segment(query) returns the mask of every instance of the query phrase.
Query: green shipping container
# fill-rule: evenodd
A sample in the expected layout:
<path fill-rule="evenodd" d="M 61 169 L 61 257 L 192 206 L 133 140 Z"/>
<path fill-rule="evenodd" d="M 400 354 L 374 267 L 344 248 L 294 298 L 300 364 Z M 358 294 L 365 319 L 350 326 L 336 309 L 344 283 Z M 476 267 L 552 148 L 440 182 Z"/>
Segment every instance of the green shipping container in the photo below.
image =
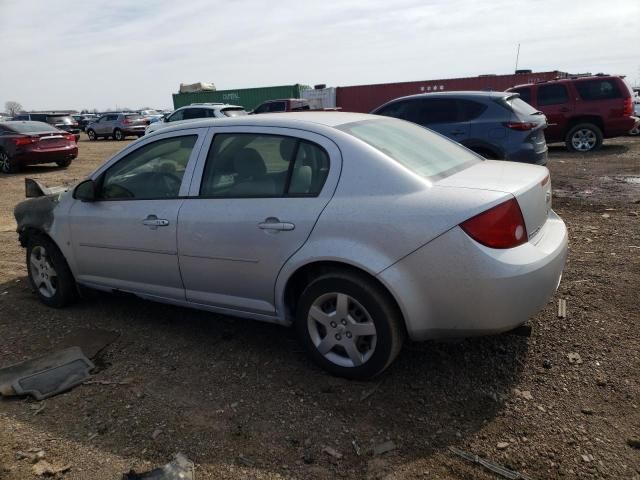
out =
<path fill-rule="evenodd" d="M 207 91 L 188 93 L 179 93 L 173 94 L 173 103 L 175 109 L 194 103 L 212 103 L 219 102 L 242 106 L 248 111 L 253 109 L 263 102 L 268 100 L 290 98 L 300 98 L 302 91 L 311 88 L 307 86 L 296 84 L 295 85 L 240 89 L 232 90 L 225 90 Z"/>

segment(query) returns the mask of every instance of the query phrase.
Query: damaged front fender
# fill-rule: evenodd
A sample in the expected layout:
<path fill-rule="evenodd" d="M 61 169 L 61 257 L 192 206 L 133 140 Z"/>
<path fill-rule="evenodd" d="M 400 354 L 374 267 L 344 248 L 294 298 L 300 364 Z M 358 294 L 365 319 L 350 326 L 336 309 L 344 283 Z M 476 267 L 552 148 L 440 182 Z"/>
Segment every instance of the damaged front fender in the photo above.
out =
<path fill-rule="evenodd" d="M 26 247 L 28 232 L 32 230 L 41 231 L 47 233 L 50 231 L 54 221 L 54 212 L 60 201 L 60 197 L 67 190 L 64 188 L 47 188 L 32 179 L 26 179 L 25 184 L 26 196 L 31 198 L 17 204 L 14 210 L 14 214 L 17 224 L 17 230 L 21 245 Z"/>

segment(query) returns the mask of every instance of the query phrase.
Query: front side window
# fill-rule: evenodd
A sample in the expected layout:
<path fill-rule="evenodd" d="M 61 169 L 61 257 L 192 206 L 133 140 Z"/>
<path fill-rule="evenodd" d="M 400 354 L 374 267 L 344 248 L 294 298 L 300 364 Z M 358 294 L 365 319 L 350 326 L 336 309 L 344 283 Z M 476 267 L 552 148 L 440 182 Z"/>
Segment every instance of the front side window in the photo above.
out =
<path fill-rule="evenodd" d="M 565 86 L 560 84 L 555 85 L 543 85 L 538 88 L 538 105 L 543 106 L 548 105 L 563 104 L 568 102 L 568 94 L 567 90 Z"/>
<path fill-rule="evenodd" d="M 531 88 L 519 88 L 521 89 L 517 89 L 513 90 L 513 92 L 518 93 L 523 101 L 527 103 L 531 103 Z"/>
<path fill-rule="evenodd" d="M 208 155 L 200 191 L 200 195 L 206 197 L 238 198 L 249 197 L 316 196 L 321 190 L 329 170 L 329 158 L 325 150 L 313 143 L 298 138 L 276 135 L 239 133 L 235 134 L 216 134 Z"/>
<path fill-rule="evenodd" d="M 599 80 L 594 80 L 576 81 L 575 86 L 581 98 L 588 101 L 603 100 L 619 98 L 621 97 L 621 92 L 616 83 L 610 79 L 603 79 Z"/>
<path fill-rule="evenodd" d="M 368 144 L 414 173 L 433 181 L 440 179 L 467 168 L 472 165 L 482 161 L 478 156 L 461 147 L 454 142 L 444 137 L 412 123 L 402 122 L 392 119 L 378 119 L 349 123 L 336 127 Z"/>
<path fill-rule="evenodd" d="M 202 118 L 206 118 L 208 115 L 208 109 L 200 108 L 188 108 L 190 109 L 185 109 L 184 114 L 184 120 Z"/>
<path fill-rule="evenodd" d="M 106 200 L 123 199 L 162 199 L 178 197 L 183 176 L 190 156 L 197 139 L 197 135 L 188 135 L 159 140 L 145 145 L 139 148 L 118 161 L 105 172 L 100 183 L 99 197 Z"/>

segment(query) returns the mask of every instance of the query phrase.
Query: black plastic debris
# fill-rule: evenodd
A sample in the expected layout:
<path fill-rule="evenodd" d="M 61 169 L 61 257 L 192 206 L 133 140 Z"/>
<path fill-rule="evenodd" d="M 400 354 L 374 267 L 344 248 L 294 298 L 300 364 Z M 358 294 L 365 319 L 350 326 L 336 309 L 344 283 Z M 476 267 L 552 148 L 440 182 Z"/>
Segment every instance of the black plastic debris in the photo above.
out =
<path fill-rule="evenodd" d="M 155 469 L 149 472 L 143 473 L 137 473 L 132 470 L 128 473 L 123 474 L 122 480 L 194 480 L 194 463 L 185 456 L 179 453 L 175 457 L 173 461 L 160 468 Z"/>
<path fill-rule="evenodd" d="M 69 390 L 87 380 L 94 365 L 83 353 L 79 347 L 71 347 L 48 355 L 9 366 L 0 370 L 0 396 L 25 395 L 30 394 L 38 400 L 42 400 Z"/>

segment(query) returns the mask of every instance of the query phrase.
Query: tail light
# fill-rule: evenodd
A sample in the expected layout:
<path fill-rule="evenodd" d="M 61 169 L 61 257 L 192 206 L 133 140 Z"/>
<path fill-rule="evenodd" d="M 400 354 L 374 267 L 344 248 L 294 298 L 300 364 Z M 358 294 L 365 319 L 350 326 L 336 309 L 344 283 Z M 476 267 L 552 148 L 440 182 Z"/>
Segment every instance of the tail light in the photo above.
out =
<path fill-rule="evenodd" d="M 538 124 L 533 122 L 510 122 L 503 124 L 507 127 L 514 130 L 521 131 L 528 131 L 533 129 L 537 127 Z"/>
<path fill-rule="evenodd" d="M 23 146 L 33 144 L 38 142 L 39 138 L 37 137 L 27 136 L 23 136 L 25 137 L 18 137 L 13 139 L 14 144 L 17 146 Z"/>
<path fill-rule="evenodd" d="M 460 226 L 471 238 L 484 245 L 491 248 L 501 249 L 512 248 L 527 242 L 527 231 L 522 213 L 516 199 L 513 198 L 465 221 Z"/>
<path fill-rule="evenodd" d="M 623 112 L 623 116 L 631 116 L 633 113 L 633 101 L 631 97 L 627 97 L 624 101 Z"/>
<path fill-rule="evenodd" d="M 66 140 L 75 142 L 76 140 L 76 138 L 74 134 L 68 134 L 63 137 L 66 139 Z"/>
<path fill-rule="evenodd" d="M 131 120 L 127 119 L 125 119 L 121 122 L 125 125 L 129 125 L 128 124 L 132 123 Z"/>

